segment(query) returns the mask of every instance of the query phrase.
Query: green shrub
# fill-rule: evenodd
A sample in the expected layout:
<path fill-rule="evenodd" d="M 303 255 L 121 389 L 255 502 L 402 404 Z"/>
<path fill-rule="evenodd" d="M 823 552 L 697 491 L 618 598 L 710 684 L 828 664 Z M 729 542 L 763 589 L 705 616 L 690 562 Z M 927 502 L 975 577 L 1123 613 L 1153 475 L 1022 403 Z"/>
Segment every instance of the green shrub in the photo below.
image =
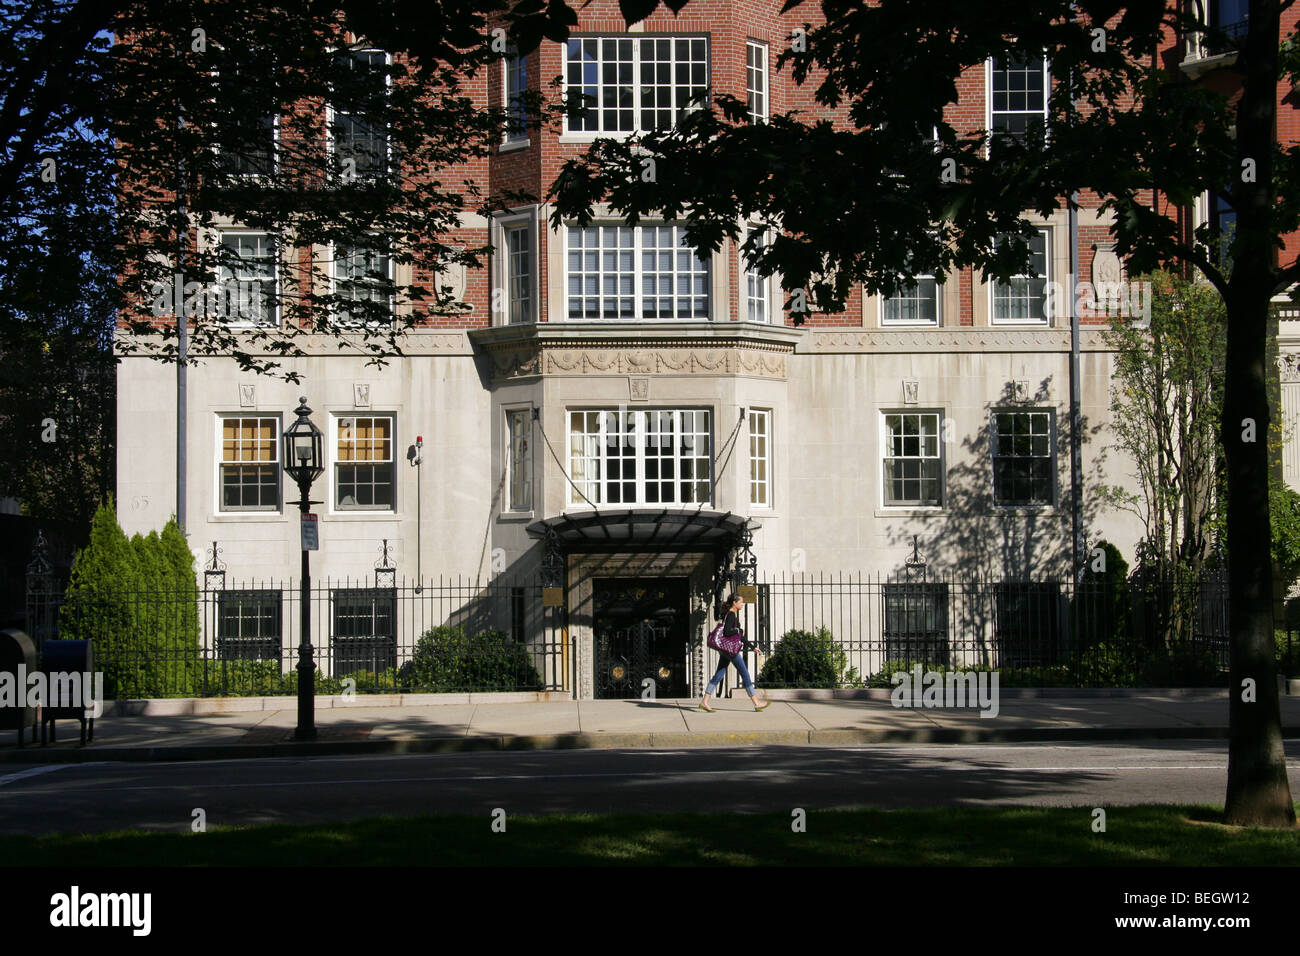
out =
<path fill-rule="evenodd" d="M 1076 615 L 1080 647 L 1089 647 L 1095 644 L 1112 644 L 1123 639 L 1128 631 L 1129 590 L 1128 583 L 1129 566 L 1115 546 L 1102 539 L 1093 549 L 1101 549 L 1103 570 L 1095 570 L 1096 561 L 1090 553 L 1080 585 L 1075 591 L 1073 611 Z"/>
<path fill-rule="evenodd" d="M 1096 643 L 1084 650 L 1078 659 L 1076 667 L 1080 684 L 1086 686 L 1125 687 L 1137 686 L 1144 665 L 1132 648 L 1125 644 Z"/>
<path fill-rule="evenodd" d="M 756 684 L 765 687 L 788 687 L 837 688 L 844 676 L 857 683 L 856 668 L 846 674 L 847 657 L 828 629 L 820 626 L 816 632 L 794 629 L 784 634 L 763 667 Z"/>
<path fill-rule="evenodd" d="M 1169 651 L 1153 653 L 1147 661 L 1142 674 L 1144 686 L 1161 687 L 1226 687 L 1227 677 L 1220 668 L 1217 655 L 1208 648 L 1188 643 L 1178 643 Z"/>
<path fill-rule="evenodd" d="M 484 630 L 470 638 L 462 626 L 441 625 L 425 632 L 418 641 L 412 658 L 398 670 L 397 681 L 401 687 L 438 692 L 461 691 L 508 691 L 541 689 L 542 680 L 527 649 L 499 630 Z"/>

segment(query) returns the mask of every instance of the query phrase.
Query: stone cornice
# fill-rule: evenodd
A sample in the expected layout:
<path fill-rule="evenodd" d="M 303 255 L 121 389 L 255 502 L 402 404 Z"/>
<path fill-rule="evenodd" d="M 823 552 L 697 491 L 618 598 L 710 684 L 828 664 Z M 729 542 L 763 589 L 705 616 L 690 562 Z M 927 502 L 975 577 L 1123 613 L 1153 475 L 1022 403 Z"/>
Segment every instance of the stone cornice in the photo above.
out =
<path fill-rule="evenodd" d="M 797 349 L 801 353 L 815 353 L 998 352 L 1070 352 L 1070 329 L 961 327 L 949 329 L 918 330 L 874 329 L 813 330 L 807 340 Z M 1113 351 L 1105 342 L 1103 330 L 1083 329 L 1080 336 L 1080 349 L 1087 351 Z"/>
<path fill-rule="evenodd" d="M 366 348 L 364 336 L 358 334 L 320 335 L 304 333 L 293 336 L 278 337 L 273 334 L 270 340 L 255 341 L 252 333 L 236 333 L 240 347 L 252 355 L 278 359 L 288 364 L 296 359 L 268 347 L 270 341 L 289 341 L 308 357 L 327 356 L 352 357 L 369 357 L 372 353 Z M 403 356 L 440 355 L 472 355 L 473 351 L 465 330 L 451 330 L 419 328 L 407 330 L 397 337 L 397 344 Z M 136 348 L 132 355 L 146 357 L 165 341 L 159 336 L 136 335 L 125 329 L 117 329 L 115 336 L 115 354 L 124 355 L 118 343 L 130 343 Z M 199 356 L 204 359 L 224 359 L 229 357 L 220 354 Z"/>
<path fill-rule="evenodd" d="M 803 329 L 744 322 L 593 322 L 551 322 L 470 330 L 468 334 L 471 341 L 489 353 L 527 349 L 594 349 L 735 348 L 789 353 L 806 334 Z"/>

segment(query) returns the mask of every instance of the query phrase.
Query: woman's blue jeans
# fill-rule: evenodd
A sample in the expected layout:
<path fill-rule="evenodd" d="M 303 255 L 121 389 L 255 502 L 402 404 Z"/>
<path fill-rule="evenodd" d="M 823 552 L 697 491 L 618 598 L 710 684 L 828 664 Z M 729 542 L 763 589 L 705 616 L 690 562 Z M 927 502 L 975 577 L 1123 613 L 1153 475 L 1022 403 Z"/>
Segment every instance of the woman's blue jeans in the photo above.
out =
<path fill-rule="evenodd" d="M 755 689 L 742 655 L 731 657 L 720 655 L 718 669 L 709 683 L 705 691 L 705 695 L 712 695 L 720 684 L 725 674 L 729 664 L 734 663 L 749 696 L 755 697 Z"/>

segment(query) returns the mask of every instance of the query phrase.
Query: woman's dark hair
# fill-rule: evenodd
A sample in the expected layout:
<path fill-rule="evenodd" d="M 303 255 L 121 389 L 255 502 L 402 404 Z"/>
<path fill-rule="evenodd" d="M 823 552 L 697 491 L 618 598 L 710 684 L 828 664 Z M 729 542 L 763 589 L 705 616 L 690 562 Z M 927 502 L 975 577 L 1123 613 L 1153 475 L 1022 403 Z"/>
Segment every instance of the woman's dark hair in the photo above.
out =
<path fill-rule="evenodd" d="M 726 599 L 724 607 L 729 610 L 735 603 L 739 597 L 738 593 L 731 592 Z"/>

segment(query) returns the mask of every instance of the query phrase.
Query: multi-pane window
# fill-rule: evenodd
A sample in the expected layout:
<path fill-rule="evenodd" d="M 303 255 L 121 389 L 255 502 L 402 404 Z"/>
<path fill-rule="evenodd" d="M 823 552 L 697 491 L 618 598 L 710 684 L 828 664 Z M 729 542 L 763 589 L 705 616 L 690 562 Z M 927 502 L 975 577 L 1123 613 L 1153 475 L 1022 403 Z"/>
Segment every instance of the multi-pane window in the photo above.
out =
<path fill-rule="evenodd" d="M 220 502 L 222 511 L 275 511 L 279 509 L 279 460 L 278 419 L 270 417 L 228 417 L 221 420 L 220 479 Z"/>
<path fill-rule="evenodd" d="M 277 292 L 277 263 L 275 247 L 272 237 L 265 233 L 244 233 L 222 232 L 220 238 L 219 292 L 220 315 L 228 324 L 255 327 L 270 327 L 278 324 Z"/>
<path fill-rule="evenodd" d="M 509 506 L 511 511 L 530 511 L 532 507 L 532 468 L 531 437 L 532 415 L 530 409 L 508 411 L 509 459 Z"/>
<path fill-rule="evenodd" d="M 749 109 L 751 120 L 756 123 L 767 121 L 769 114 L 767 56 L 768 50 L 767 44 L 755 41 L 748 41 L 746 45 L 746 84 Z"/>
<path fill-rule="evenodd" d="M 393 419 L 389 416 L 338 417 L 335 463 L 335 507 L 339 510 L 394 510 L 394 450 Z"/>
<path fill-rule="evenodd" d="M 994 321 L 1017 322 L 1047 322 L 1046 290 L 1050 281 L 1050 243 L 1048 230 L 1039 230 L 1028 240 L 1029 258 L 1029 273 L 1012 276 L 1010 283 L 994 282 L 992 293 L 992 317 Z"/>
<path fill-rule="evenodd" d="M 710 413 L 706 410 L 641 410 L 629 411 L 571 411 L 569 425 L 570 504 L 607 504 L 640 505 L 709 503 L 712 496 L 712 458 Z"/>
<path fill-rule="evenodd" d="M 278 91 L 273 82 L 263 83 L 254 79 L 275 74 L 274 63 L 264 51 L 246 50 L 238 55 L 228 50 L 219 52 L 219 66 L 215 74 L 218 122 L 217 126 L 220 167 L 227 173 L 239 176 L 272 176 L 275 171 L 278 124 Z"/>
<path fill-rule="evenodd" d="M 751 505 L 762 507 L 771 507 L 771 483 L 770 479 L 771 449 L 770 412 L 766 410 L 756 410 L 750 409 L 748 414 L 750 457 L 750 495 Z"/>
<path fill-rule="evenodd" d="M 1032 58 L 1011 57 L 993 60 L 991 70 L 990 109 L 990 129 L 996 135 L 1019 138 L 1033 125 L 1046 124 L 1050 75 L 1045 58 L 1040 57 Z"/>
<path fill-rule="evenodd" d="M 901 325 L 938 325 L 940 312 L 939 299 L 940 286 L 934 275 L 920 274 L 911 277 L 914 284 L 900 289 L 898 293 L 884 299 L 881 317 L 882 324 Z"/>
<path fill-rule="evenodd" d="M 217 658 L 221 660 L 257 660 L 280 661 L 282 656 L 282 595 L 278 589 L 219 591 L 217 597 Z"/>
<path fill-rule="evenodd" d="M 338 83 L 334 100 L 331 104 L 332 114 L 330 133 L 336 174 L 345 181 L 356 179 L 371 179 L 386 175 L 390 169 L 390 133 L 386 115 L 387 108 L 389 56 L 385 52 L 376 50 L 350 50 L 341 55 Z"/>
<path fill-rule="evenodd" d="M 885 654 L 889 662 L 922 662 L 948 665 L 949 661 L 948 636 L 948 584 L 917 582 L 883 584 L 883 594 Z"/>
<path fill-rule="evenodd" d="M 333 676 L 342 676 L 362 671 L 378 674 L 396 667 L 396 590 L 389 588 L 350 588 L 332 590 L 332 625 Z"/>
<path fill-rule="evenodd" d="M 568 231 L 567 278 L 569 319 L 708 319 L 710 315 L 710 264 L 685 242 L 685 229 L 675 225 L 569 227 Z"/>
<path fill-rule="evenodd" d="M 513 323 L 529 323 L 534 321 L 532 282 L 532 245 L 530 224 L 507 226 L 504 230 L 506 253 L 506 275 L 508 298 L 508 322 Z"/>
<path fill-rule="evenodd" d="M 640 132 L 673 125 L 683 113 L 708 101 L 708 44 L 706 38 L 634 37 L 574 37 L 567 42 L 565 72 L 567 95 L 577 103 L 577 111 L 566 118 L 566 133 Z"/>
<path fill-rule="evenodd" d="M 995 503 L 1001 505 L 1051 505 L 1054 500 L 1054 474 L 1052 452 L 1052 414 L 1047 411 L 998 411 L 993 414 L 993 474 Z"/>
<path fill-rule="evenodd" d="M 512 54 L 505 59 L 505 105 L 507 113 L 506 143 L 526 140 L 528 133 L 525 93 L 527 89 L 527 57 L 517 54 Z"/>
<path fill-rule="evenodd" d="M 1066 651 L 1062 641 L 1060 584 L 1054 582 L 1002 581 L 995 585 L 995 641 L 998 667 L 1009 668 L 1052 666 L 1058 664 Z"/>
<path fill-rule="evenodd" d="M 939 506 L 941 502 L 941 480 L 940 415 L 936 413 L 886 413 L 884 417 L 884 445 L 883 468 L 884 504 L 894 506 Z"/>
<path fill-rule="evenodd" d="M 755 263 L 765 249 L 767 238 L 766 233 L 756 229 L 752 232 L 755 242 L 755 249 L 753 255 L 741 252 L 744 263 L 746 319 L 751 322 L 765 323 L 771 321 L 770 293 L 771 279 L 764 276 Z"/>
<path fill-rule="evenodd" d="M 335 291 L 340 299 L 337 322 L 347 325 L 382 324 L 392 322 L 392 258 L 385 249 L 373 247 L 353 247 L 337 246 L 334 255 L 334 269 Z"/>

